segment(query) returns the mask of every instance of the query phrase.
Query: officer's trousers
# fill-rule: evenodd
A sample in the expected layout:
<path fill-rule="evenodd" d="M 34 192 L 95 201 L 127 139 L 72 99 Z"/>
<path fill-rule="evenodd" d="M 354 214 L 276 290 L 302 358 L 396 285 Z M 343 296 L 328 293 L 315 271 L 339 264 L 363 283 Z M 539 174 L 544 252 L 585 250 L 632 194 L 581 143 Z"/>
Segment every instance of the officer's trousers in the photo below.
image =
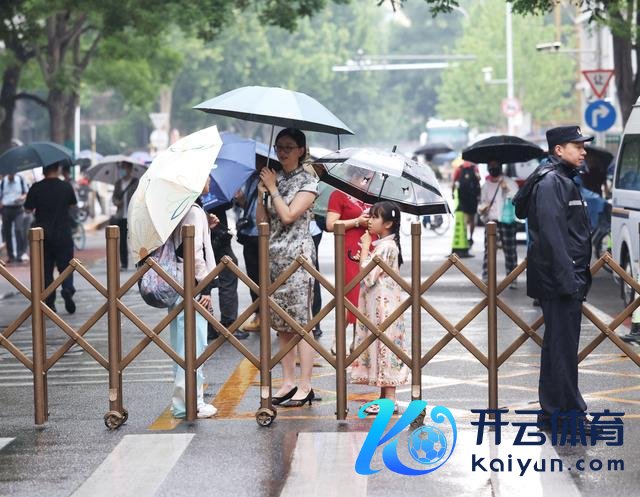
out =
<path fill-rule="evenodd" d="M 578 351 L 580 334 L 582 301 L 577 298 L 540 299 L 545 323 L 545 328 L 542 348 L 539 385 L 539 397 L 541 408 L 547 416 L 553 415 L 554 411 L 567 412 L 572 410 L 584 412 L 586 408 L 586 404 L 578 388 Z"/>

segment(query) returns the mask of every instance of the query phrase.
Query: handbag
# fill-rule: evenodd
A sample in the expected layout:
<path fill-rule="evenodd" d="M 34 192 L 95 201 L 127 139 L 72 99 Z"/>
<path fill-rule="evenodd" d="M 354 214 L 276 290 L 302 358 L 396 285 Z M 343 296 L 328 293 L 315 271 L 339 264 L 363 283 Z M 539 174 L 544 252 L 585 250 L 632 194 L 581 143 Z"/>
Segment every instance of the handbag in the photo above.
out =
<path fill-rule="evenodd" d="M 489 220 L 489 213 L 492 206 L 494 202 L 500 187 L 499 183 L 490 202 L 488 205 L 480 204 L 477 209 L 478 214 L 483 224 L 486 224 Z"/>
<path fill-rule="evenodd" d="M 504 224 L 513 224 L 516 220 L 515 207 L 511 199 L 507 198 L 504 202 L 501 214 L 500 222 Z"/>

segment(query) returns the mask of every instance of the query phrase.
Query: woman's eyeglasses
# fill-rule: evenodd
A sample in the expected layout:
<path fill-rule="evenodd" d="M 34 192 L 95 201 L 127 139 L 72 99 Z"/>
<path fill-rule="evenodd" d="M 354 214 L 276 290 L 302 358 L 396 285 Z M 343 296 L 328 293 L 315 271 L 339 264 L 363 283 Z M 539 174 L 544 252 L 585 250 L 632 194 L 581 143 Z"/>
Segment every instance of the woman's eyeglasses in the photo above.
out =
<path fill-rule="evenodd" d="M 301 147 L 296 146 L 288 146 L 274 145 L 274 150 L 277 152 L 283 152 L 290 153 L 295 150 Z"/>

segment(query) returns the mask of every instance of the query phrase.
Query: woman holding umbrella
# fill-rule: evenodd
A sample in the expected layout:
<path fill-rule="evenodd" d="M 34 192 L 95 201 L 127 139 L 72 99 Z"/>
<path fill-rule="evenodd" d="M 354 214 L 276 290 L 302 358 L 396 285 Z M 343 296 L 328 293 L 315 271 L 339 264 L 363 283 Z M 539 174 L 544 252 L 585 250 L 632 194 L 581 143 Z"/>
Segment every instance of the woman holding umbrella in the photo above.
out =
<path fill-rule="evenodd" d="M 317 195 L 317 179 L 302 167 L 307 154 L 305 134 L 296 128 L 285 128 L 276 136 L 275 149 L 283 170 L 277 173 L 266 167 L 260 173 L 259 198 L 268 193 L 272 200 L 267 207 L 261 200 L 257 207 L 257 222 L 270 222 L 269 256 L 271 281 L 275 280 L 300 254 L 312 261 L 315 259 L 315 248 L 309 229 L 309 224 L 312 219 L 312 205 Z M 282 385 L 272 399 L 273 404 L 285 407 L 300 407 L 314 399 L 314 393 L 311 387 L 311 376 L 313 365 L 313 348 L 303 340 L 297 346 L 301 370 L 300 380 L 296 386 L 295 369 L 296 347 L 284 356 L 281 362 L 283 373 Z M 313 296 L 313 279 L 305 270 L 299 269 L 281 286 L 275 291 L 273 298 L 296 322 L 305 323 L 310 320 L 310 309 Z M 271 312 L 271 325 L 277 332 L 281 347 L 285 347 L 295 336 L 295 332 L 279 315 Z"/>

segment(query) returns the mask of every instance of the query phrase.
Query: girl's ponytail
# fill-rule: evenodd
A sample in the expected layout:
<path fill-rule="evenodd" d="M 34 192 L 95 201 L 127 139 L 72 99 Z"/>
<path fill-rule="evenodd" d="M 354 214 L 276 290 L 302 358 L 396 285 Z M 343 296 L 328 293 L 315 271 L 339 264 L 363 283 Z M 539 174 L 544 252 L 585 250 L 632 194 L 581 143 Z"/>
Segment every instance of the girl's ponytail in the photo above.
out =
<path fill-rule="evenodd" d="M 402 251 L 401 247 L 400 238 L 400 230 L 401 218 L 399 209 L 395 206 L 392 211 L 392 215 L 394 224 L 393 223 L 394 240 L 398 248 L 398 266 L 400 267 L 403 263 Z"/>

